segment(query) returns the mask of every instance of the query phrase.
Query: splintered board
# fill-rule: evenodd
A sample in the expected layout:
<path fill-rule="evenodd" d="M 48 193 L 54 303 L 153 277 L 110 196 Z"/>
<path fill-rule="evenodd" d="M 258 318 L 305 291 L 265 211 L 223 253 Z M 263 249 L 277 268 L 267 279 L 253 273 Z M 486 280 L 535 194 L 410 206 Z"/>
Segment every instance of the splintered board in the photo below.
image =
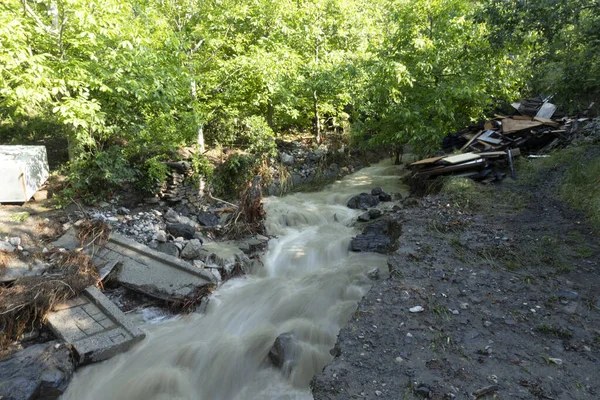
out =
<path fill-rule="evenodd" d="M 443 158 L 442 161 L 449 164 L 457 164 L 466 162 L 478 159 L 480 158 L 480 155 L 473 153 L 464 153 L 466 154 L 461 154 L 447 157 Z"/>
<path fill-rule="evenodd" d="M 507 118 L 502 120 L 502 130 L 505 134 L 524 130 L 529 129 L 543 125 L 543 123 L 536 121 L 517 120 L 515 119 Z"/>

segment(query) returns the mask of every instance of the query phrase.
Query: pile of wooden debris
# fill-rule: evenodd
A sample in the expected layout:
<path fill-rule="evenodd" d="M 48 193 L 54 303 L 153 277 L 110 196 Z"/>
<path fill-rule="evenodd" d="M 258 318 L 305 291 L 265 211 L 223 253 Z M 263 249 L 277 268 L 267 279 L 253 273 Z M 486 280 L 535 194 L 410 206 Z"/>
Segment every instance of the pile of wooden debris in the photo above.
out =
<path fill-rule="evenodd" d="M 443 148 L 446 153 L 455 153 L 421 160 L 408 165 L 416 171 L 413 178 L 421 180 L 448 174 L 463 176 L 487 182 L 503 179 L 507 175 L 503 171 L 510 167 L 512 177 L 515 177 L 513 159 L 523 153 L 532 156 L 549 151 L 557 147 L 565 145 L 571 141 L 573 134 L 577 129 L 578 124 L 588 118 L 570 118 L 556 112 L 556 106 L 549 102 L 549 98 L 538 97 L 511 104 L 517 113 L 511 116 L 495 114 L 494 118 L 469 127 L 461 131 L 449 134 L 444 140 Z"/>

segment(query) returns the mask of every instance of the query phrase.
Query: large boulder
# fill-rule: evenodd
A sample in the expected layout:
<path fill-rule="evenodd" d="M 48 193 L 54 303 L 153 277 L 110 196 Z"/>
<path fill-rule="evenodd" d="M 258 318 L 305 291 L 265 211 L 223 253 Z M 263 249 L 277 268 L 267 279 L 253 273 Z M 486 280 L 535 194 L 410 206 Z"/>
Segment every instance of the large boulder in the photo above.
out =
<path fill-rule="evenodd" d="M 201 226 L 210 227 L 218 225 L 220 222 L 220 217 L 216 214 L 208 212 L 200 212 L 197 216 L 198 221 Z"/>
<path fill-rule="evenodd" d="M 20 400 L 25 399 L 50 400 L 57 399 L 62 395 L 68 384 L 74 371 L 75 367 L 71 350 L 69 346 L 60 344 L 57 341 L 35 345 L 29 347 L 0 362 L 0 400 Z"/>
<path fill-rule="evenodd" d="M 293 333 L 289 332 L 285 332 L 278 336 L 269 352 L 268 356 L 273 365 L 281 370 L 287 376 L 291 373 L 297 362 L 301 349 L 297 340 Z"/>
<path fill-rule="evenodd" d="M 369 208 L 377 206 L 380 202 L 379 198 L 375 196 L 371 195 L 367 193 L 361 193 L 361 194 L 354 196 L 348 201 L 347 206 L 352 209 L 361 209 L 365 210 Z"/>
<path fill-rule="evenodd" d="M 392 196 L 389 194 L 383 191 L 382 187 L 377 187 L 373 189 L 372 188 L 371 195 L 376 196 L 379 200 L 383 202 L 387 202 L 392 201 Z"/>
<path fill-rule="evenodd" d="M 194 238 L 195 231 L 194 227 L 186 224 L 180 223 L 174 223 L 166 225 L 166 231 L 175 237 L 182 237 L 185 239 L 189 240 Z"/>
<path fill-rule="evenodd" d="M 198 239 L 192 239 L 186 244 L 181 253 L 181 257 L 187 259 L 195 259 L 201 255 L 202 251 L 202 242 Z"/>
<path fill-rule="evenodd" d="M 401 225 L 399 221 L 390 217 L 373 222 L 366 226 L 361 234 L 352 239 L 350 247 L 352 251 L 359 252 L 376 252 L 384 254 L 394 250 L 396 247 L 396 242 L 401 234 Z"/>

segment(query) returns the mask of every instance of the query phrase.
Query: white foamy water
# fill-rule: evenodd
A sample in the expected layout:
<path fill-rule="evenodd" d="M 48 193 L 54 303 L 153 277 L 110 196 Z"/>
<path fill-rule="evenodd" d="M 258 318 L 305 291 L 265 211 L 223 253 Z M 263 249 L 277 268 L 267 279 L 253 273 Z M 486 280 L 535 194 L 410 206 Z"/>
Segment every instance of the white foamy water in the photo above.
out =
<path fill-rule="evenodd" d="M 371 284 L 365 274 L 375 267 L 387 272 L 385 255 L 369 253 L 353 253 L 348 251 L 349 241 L 358 233 L 351 225 L 362 211 L 348 209 L 345 205 L 351 196 L 380 185 L 387 192 L 407 192 L 400 182 L 400 168 L 385 162 L 366 168 L 335 183 L 318 192 L 266 198 L 264 202 L 267 213 L 266 225 L 269 233 L 278 237 L 269 241 L 269 248 L 262 258 L 264 265 L 251 275 L 228 281 L 214 294 L 204 315 L 193 314 L 159 324 L 143 326 L 148 337 L 127 352 L 104 362 L 86 367 L 78 371 L 63 399 L 163 400 L 312 399 L 309 387 L 310 379 L 332 360 L 329 350 L 334 346 L 338 332 L 355 310 L 357 304 Z M 268 362 L 267 355 L 278 335 L 291 331 L 300 342 L 299 359 L 291 374 L 286 376 Z"/>

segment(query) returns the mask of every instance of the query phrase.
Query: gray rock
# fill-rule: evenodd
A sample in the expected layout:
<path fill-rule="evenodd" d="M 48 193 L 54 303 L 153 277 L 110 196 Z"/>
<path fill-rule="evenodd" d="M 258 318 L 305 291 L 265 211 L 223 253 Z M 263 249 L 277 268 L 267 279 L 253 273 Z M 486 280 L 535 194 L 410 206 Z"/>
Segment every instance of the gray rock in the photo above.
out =
<path fill-rule="evenodd" d="M 370 219 L 376 219 L 382 216 L 383 214 L 383 212 L 381 210 L 377 209 L 370 209 L 368 212 Z"/>
<path fill-rule="evenodd" d="M 15 251 L 15 247 L 9 243 L 4 241 L 0 241 L 0 251 L 3 251 L 11 253 Z"/>
<path fill-rule="evenodd" d="M 366 226 L 361 234 L 352 239 L 350 246 L 351 250 L 357 252 L 376 252 L 385 254 L 390 251 L 394 250 L 396 247 L 396 242 L 401 233 L 401 227 L 400 222 L 394 219 L 388 218 L 376 221 Z"/>
<path fill-rule="evenodd" d="M 199 241 L 201 240 L 196 239 L 192 239 L 186 244 L 181 253 L 181 257 L 187 259 L 194 259 L 200 256 L 200 255 L 202 251 L 202 242 Z"/>
<path fill-rule="evenodd" d="M 347 206 L 352 209 L 367 209 L 378 205 L 380 201 L 378 197 L 371 195 L 367 193 L 362 193 L 353 197 L 348 201 Z"/>
<path fill-rule="evenodd" d="M 357 219 L 360 222 L 367 222 L 371 220 L 371 218 L 368 212 L 360 215 Z"/>
<path fill-rule="evenodd" d="M 367 273 L 367 276 L 372 280 L 379 280 L 380 276 L 380 272 L 379 268 L 374 268 Z"/>
<path fill-rule="evenodd" d="M 186 224 L 180 223 L 172 223 L 166 225 L 166 231 L 175 237 L 182 237 L 185 239 L 193 239 L 195 233 L 195 229 L 191 226 Z"/>
<path fill-rule="evenodd" d="M 167 236 L 165 231 L 161 230 L 159 230 L 156 234 L 156 239 L 158 242 L 165 243 L 167 240 Z"/>
<path fill-rule="evenodd" d="M 273 346 L 269 352 L 268 356 L 273 365 L 281 369 L 285 376 L 289 376 L 295 365 L 301 350 L 298 342 L 293 333 L 289 332 L 280 334 L 275 341 Z"/>
<path fill-rule="evenodd" d="M 220 222 L 220 218 L 217 214 L 206 212 L 200 212 L 197 216 L 198 221 L 201 226 L 203 226 L 210 227 L 218 225 Z"/>
<path fill-rule="evenodd" d="M 0 362 L 0 399 L 5 400 L 38 399 L 50 400 L 59 398 L 67 387 L 75 368 L 71 350 L 69 346 L 59 345 L 57 341 L 31 346 Z"/>
<path fill-rule="evenodd" d="M 117 211 L 118 214 L 123 215 L 128 215 L 130 214 L 130 210 L 128 208 L 124 207 L 120 207 Z"/>
<path fill-rule="evenodd" d="M 175 257 L 179 257 L 179 253 L 180 251 L 178 247 L 178 246 L 171 242 L 167 243 L 159 243 L 157 247 L 156 246 L 156 250 L 161 252 Z"/>
<path fill-rule="evenodd" d="M 9 243 L 14 246 L 16 247 L 21 245 L 21 238 L 19 237 L 13 237 L 9 238 Z"/>
<path fill-rule="evenodd" d="M 164 214 L 164 218 L 167 223 L 174 224 L 179 223 L 180 221 L 179 217 L 180 217 L 178 213 L 171 209 L 168 209 L 166 213 Z"/>
<path fill-rule="evenodd" d="M 293 165 L 295 161 L 295 160 L 294 156 L 283 152 L 282 152 L 279 154 L 282 164 L 289 166 Z"/>

